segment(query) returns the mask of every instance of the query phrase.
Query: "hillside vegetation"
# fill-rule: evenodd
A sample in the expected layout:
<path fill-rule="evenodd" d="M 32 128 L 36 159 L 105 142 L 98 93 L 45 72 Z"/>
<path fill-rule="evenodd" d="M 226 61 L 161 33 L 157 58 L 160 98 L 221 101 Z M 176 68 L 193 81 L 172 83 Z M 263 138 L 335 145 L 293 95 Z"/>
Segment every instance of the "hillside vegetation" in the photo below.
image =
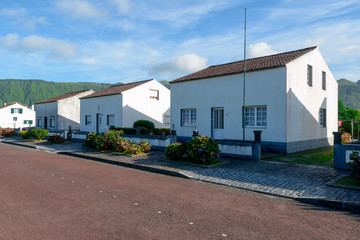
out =
<path fill-rule="evenodd" d="M 110 84 L 90 83 L 58 82 L 50 82 L 42 80 L 26 80 L 6 79 L 4 80 L 0 79 L 0 106 L 4 106 L 4 103 L 18 102 L 27 105 L 31 105 L 35 103 L 55 97 L 66 93 L 90 89 L 97 91 L 112 85 Z"/>
<path fill-rule="evenodd" d="M 354 109 L 356 109 L 360 110 L 360 80 L 356 82 L 353 82 L 345 79 L 341 79 L 339 80 L 338 81 L 338 97 L 340 101 L 342 101 L 345 106 Z"/>

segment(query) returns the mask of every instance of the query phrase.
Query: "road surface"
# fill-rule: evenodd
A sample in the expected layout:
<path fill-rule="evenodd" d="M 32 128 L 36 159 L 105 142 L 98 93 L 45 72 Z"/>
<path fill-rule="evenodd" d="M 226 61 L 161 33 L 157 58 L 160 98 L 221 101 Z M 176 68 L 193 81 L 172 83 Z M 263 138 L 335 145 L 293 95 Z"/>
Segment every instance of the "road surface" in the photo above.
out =
<path fill-rule="evenodd" d="M 76 158 L 7 145 L 0 143 L 0 240 L 63 239 L 359 239 L 360 216 L 299 203 L 294 201 L 196 181 L 162 175 Z"/>

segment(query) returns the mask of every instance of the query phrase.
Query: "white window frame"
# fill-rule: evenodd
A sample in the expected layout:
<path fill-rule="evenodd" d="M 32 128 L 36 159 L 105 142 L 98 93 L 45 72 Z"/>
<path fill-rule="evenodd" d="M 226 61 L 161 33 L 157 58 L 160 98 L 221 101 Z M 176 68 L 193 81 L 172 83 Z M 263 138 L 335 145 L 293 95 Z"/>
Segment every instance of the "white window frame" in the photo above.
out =
<path fill-rule="evenodd" d="M 90 115 L 85 115 L 85 125 L 87 126 L 91 126 L 92 120 L 91 122 L 91 117 L 93 116 Z"/>
<path fill-rule="evenodd" d="M 325 90 L 326 90 L 326 72 L 324 71 L 322 71 L 322 89 Z"/>
<path fill-rule="evenodd" d="M 115 115 L 113 114 L 108 114 L 107 117 L 107 126 L 115 126 Z M 112 116 L 112 122 L 110 122 L 111 118 Z"/>
<path fill-rule="evenodd" d="M 319 127 L 321 127 L 325 128 L 326 126 L 326 109 L 322 108 L 320 108 L 319 111 Z"/>
<path fill-rule="evenodd" d="M 37 119 L 37 127 L 42 127 L 42 118 L 40 117 L 38 118 Z"/>
<path fill-rule="evenodd" d="M 307 65 L 307 82 L 308 86 L 312 87 L 313 85 L 313 69 L 312 65 Z"/>
<path fill-rule="evenodd" d="M 248 128 L 248 127 L 261 128 L 266 128 L 267 126 L 267 106 L 246 106 L 245 108 L 244 115 L 245 113 L 244 120 L 244 126 Z"/>
<path fill-rule="evenodd" d="M 55 116 L 51 116 L 49 119 L 49 122 L 50 128 L 55 128 Z"/>
<path fill-rule="evenodd" d="M 21 108 L 11 108 L 11 114 L 22 114 L 23 113 L 23 109 Z"/>
<path fill-rule="evenodd" d="M 196 126 L 196 121 L 197 117 L 196 108 L 190 108 L 186 109 L 181 109 L 181 126 L 186 126 L 184 127 L 191 126 Z"/>
<path fill-rule="evenodd" d="M 154 89 L 150 89 L 150 99 L 160 100 L 159 99 L 159 90 Z"/>

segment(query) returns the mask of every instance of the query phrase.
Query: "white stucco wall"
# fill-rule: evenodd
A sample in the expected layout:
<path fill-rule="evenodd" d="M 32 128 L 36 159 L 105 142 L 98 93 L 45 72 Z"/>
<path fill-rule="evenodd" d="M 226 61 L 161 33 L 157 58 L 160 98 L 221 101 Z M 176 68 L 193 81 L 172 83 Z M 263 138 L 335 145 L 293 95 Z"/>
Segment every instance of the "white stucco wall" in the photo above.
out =
<path fill-rule="evenodd" d="M 58 101 L 58 108 L 57 125 L 58 123 L 57 129 L 60 130 L 68 130 L 70 126 L 72 130 L 79 130 L 80 128 L 80 100 L 79 98 L 86 96 L 95 92 L 95 91 L 91 90 L 87 90 L 89 91 L 82 92 L 72 97 L 69 97 Z"/>
<path fill-rule="evenodd" d="M 4 107 L 0 109 L 0 127 L 5 128 L 15 128 L 34 127 L 35 125 L 35 111 L 29 108 L 17 103 L 10 105 Z M 11 108 L 15 108 L 22 109 L 22 114 L 18 113 L 11 113 Z M 24 120 L 29 120 L 33 121 L 33 124 L 29 125 L 30 124 L 24 124 Z M 14 117 L 16 117 L 16 121 L 14 121 Z"/>
<path fill-rule="evenodd" d="M 36 126 L 37 128 L 45 128 L 45 116 L 47 119 L 47 128 L 50 129 L 56 130 L 58 126 L 57 122 L 58 114 L 58 105 L 56 101 L 55 102 L 51 102 L 39 104 L 35 104 L 36 118 Z M 50 128 L 50 117 L 55 117 L 55 128 Z M 38 127 L 37 123 L 39 118 L 43 119 L 42 120 L 42 125 L 39 127 Z"/>
<path fill-rule="evenodd" d="M 169 115 L 170 103 L 170 90 L 163 86 L 162 84 L 155 80 L 153 80 L 139 86 L 123 92 L 123 127 L 133 127 L 133 123 L 138 120 L 149 120 L 153 122 L 157 128 L 161 128 L 170 127 L 169 125 L 165 125 L 164 122 L 165 115 Z M 159 99 L 150 99 L 150 90 L 159 90 Z"/>
<path fill-rule="evenodd" d="M 192 108 L 196 108 L 197 112 L 197 128 L 200 134 L 204 135 L 211 136 L 211 112 L 214 107 L 224 107 L 224 139 L 243 140 L 242 119 L 243 91 L 243 74 L 231 75 L 201 80 L 189 81 L 171 84 L 171 123 L 177 131 L 178 136 L 186 136 L 190 137 L 195 127 L 181 127 L 181 109 Z M 286 68 L 280 68 L 272 69 L 261 71 L 246 73 L 246 106 L 267 106 L 267 127 L 256 127 L 246 128 L 245 135 L 245 140 L 253 140 L 253 130 L 262 130 L 262 140 L 267 141 L 284 142 L 286 139 L 286 119 L 285 115 L 286 109 Z"/>
<path fill-rule="evenodd" d="M 332 132 L 337 131 L 338 107 L 338 86 L 335 79 L 318 49 L 318 48 L 291 62 L 287 66 L 287 142 L 300 141 L 313 139 L 332 138 Z M 319 127 L 319 108 L 326 108 L 326 127 Z M 313 82 L 312 86 L 308 86 L 307 81 L 307 65 L 312 65 L 313 71 Z M 322 71 L 326 72 L 326 90 L 322 90 Z"/>
<path fill-rule="evenodd" d="M 121 93 L 116 95 L 112 95 L 99 97 L 91 98 L 80 99 L 80 131 L 95 132 L 96 130 L 96 120 L 97 114 L 100 114 L 101 119 L 101 123 L 99 123 L 99 131 L 102 132 L 106 129 L 107 131 L 109 127 L 107 124 L 107 115 L 115 115 L 115 127 L 122 127 L 122 97 Z M 91 125 L 85 125 L 85 115 L 91 115 Z"/>

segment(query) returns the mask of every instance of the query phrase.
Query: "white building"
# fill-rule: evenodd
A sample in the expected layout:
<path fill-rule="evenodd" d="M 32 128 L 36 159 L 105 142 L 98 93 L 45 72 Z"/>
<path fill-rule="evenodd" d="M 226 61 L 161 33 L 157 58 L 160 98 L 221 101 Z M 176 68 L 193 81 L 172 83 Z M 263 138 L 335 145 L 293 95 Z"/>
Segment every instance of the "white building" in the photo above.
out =
<path fill-rule="evenodd" d="M 35 125 L 35 111 L 31 108 L 33 107 L 28 107 L 25 105 L 15 102 L 12 103 L 1 107 L 0 108 L 0 127 L 3 128 L 20 128 L 20 129 L 28 127 L 34 127 Z"/>
<path fill-rule="evenodd" d="M 83 97 L 90 94 L 94 93 L 94 91 L 90 89 L 91 90 L 86 90 L 69 93 L 40 102 L 35 104 L 36 116 L 36 127 L 45 129 L 54 130 L 68 130 L 70 126 L 72 130 L 80 130 L 80 102 L 79 98 Z"/>
<path fill-rule="evenodd" d="M 169 127 L 170 119 L 170 91 L 156 80 L 149 80 L 120 85 L 115 85 L 105 89 L 96 92 L 81 99 L 81 126 L 79 130 L 89 132 L 102 132 L 109 129 L 111 126 L 118 127 L 133 127 L 133 123 L 138 120 L 149 120 L 153 122 L 157 128 L 162 128 Z"/>
<path fill-rule="evenodd" d="M 239 140 L 254 140 L 253 130 L 262 130 L 262 146 L 264 150 L 276 151 L 289 153 L 326 146 L 333 144 L 333 137 L 332 132 L 337 131 L 338 103 L 338 94 L 337 83 L 317 47 L 313 47 L 269 56 L 246 60 L 245 100 L 244 119 L 245 130 L 243 132 L 244 60 L 220 65 L 212 66 L 200 71 L 171 81 L 171 124 L 177 132 L 179 138 L 185 140 L 191 137 L 194 130 L 198 130 L 199 134 L 211 136 L 217 139 L 230 140 L 229 143 Z"/>

